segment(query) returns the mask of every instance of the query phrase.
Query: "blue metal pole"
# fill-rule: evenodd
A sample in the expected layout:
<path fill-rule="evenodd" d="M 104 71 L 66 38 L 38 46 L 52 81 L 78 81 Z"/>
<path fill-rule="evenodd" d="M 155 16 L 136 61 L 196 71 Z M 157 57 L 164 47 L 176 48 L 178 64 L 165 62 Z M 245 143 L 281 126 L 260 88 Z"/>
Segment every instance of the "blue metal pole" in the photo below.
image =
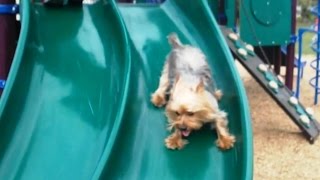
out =
<path fill-rule="evenodd" d="M 318 97 L 319 93 L 318 95 L 319 87 L 319 65 L 320 57 L 319 59 L 320 55 L 319 53 L 320 47 L 320 40 L 319 36 L 320 28 L 320 0 L 318 0 L 317 15 L 317 21 L 318 19 L 317 28 L 317 50 L 316 65 L 316 69 L 315 86 L 315 93 L 314 104 L 317 104 L 318 102 Z"/>
<path fill-rule="evenodd" d="M 19 13 L 19 6 L 15 4 L 0 4 L 0 14 L 15 14 Z"/>

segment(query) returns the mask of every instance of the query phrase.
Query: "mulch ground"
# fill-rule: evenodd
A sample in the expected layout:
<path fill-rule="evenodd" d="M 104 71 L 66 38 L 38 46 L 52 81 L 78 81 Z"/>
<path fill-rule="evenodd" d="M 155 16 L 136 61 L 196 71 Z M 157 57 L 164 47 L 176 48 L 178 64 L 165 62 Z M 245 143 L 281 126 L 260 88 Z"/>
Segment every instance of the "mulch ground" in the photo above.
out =
<path fill-rule="evenodd" d="M 252 122 L 254 138 L 254 180 L 273 180 L 309 179 L 307 180 L 315 179 L 320 180 L 320 138 L 316 143 L 312 145 L 303 137 L 298 128 L 284 112 L 264 90 L 259 85 L 239 64 L 237 64 L 246 90 L 249 101 L 252 118 Z M 314 106 L 313 104 L 314 90 L 309 84 L 309 79 L 315 75 L 315 71 L 309 67 L 309 62 L 305 69 L 304 76 L 301 82 L 301 96 L 300 101 L 307 107 L 312 107 L 315 112 L 316 119 L 320 120 L 320 105 Z M 307 57 L 309 59 L 313 58 Z"/>

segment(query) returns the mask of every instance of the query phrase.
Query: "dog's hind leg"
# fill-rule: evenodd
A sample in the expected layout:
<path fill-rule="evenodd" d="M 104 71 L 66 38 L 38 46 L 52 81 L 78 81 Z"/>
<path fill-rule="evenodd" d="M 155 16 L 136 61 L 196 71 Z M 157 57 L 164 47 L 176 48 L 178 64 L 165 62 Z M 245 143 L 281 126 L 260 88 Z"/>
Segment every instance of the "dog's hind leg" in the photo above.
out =
<path fill-rule="evenodd" d="M 164 68 L 161 75 L 159 85 L 156 91 L 152 94 L 151 99 L 151 101 L 155 106 L 160 107 L 161 107 L 166 104 L 166 92 L 169 86 L 169 76 L 168 63 L 165 63 Z"/>
<path fill-rule="evenodd" d="M 213 93 L 214 97 L 218 100 L 222 100 L 221 99 L 223 95 L 222 91 L 220 90 L 215 90 Z"/>
<path fill-rule="evenodd" d="M 214 124 L 217 132 L 218 138 L 216 142 L 217 146 L 222 149 L 224 150 L 232 148 L 235 142 L 235 137 L 229 133 L 229 131 L 227 125 L 228 123 L 226 119 L 222 117 L 220 118 L 221 117 L 217 118 L 216 117 Z"/>

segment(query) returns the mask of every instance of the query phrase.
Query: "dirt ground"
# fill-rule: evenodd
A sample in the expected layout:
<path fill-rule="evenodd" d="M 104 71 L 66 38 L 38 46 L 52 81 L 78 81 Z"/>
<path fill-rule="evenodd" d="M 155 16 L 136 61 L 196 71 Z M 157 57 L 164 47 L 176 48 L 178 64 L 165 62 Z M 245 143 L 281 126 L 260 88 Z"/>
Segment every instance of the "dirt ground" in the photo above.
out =
<path fill-rule="evenodd" d="M 249 101 L 252 118 L 253 131 L 254 137 L 254 180 L 298 180 L 302 179 L 307 180 L 320 180 L 320 138 L 312 145 L 302 136 L 298 128 L 284 112 L 243 68 L 238 63 L 237 65 L 240 70 L 241 77 L 244 83 Z M 315 75 L 315 71 L 310 67 L 310 63 L 305 68 L 304 77 L 301 83 L 301 88 L 302 92 L 300 100 L 306 107 L 312 107 L 315 112 L 316 119 L 320 120 L 320 105 L 314 106 L 313 103 L 314 91 L 308 82 L 311 77 Z M 306 57 L 309 62 L 313 57 Z"/>

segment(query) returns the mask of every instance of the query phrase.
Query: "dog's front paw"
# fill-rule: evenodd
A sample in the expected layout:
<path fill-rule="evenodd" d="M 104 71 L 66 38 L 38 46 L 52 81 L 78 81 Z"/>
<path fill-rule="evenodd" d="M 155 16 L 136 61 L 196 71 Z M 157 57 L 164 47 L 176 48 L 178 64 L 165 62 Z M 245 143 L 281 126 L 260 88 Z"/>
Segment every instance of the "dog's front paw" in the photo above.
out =
<path fill-rule="evenodd" d="M 235 142 L 235 137 L 232 135 L 228 136 L 224 136 L 219 138 L 216 142 L 217 146 L 223 150 L 225 150 L 229 149 L 233 147 Z"/>
<path fill-rule="evenodd" d="M 152 94 L 151 101 L 155 106 L 160 107 L 164 106 L 166 103 L 165 96 L 161 96 L 161 95 L 157 93 L 153 93 L 155 94 Z"/>
<path fill-rule="evenodd" d="M 168 149 L 173 149 L 171 150 L 179 149 L 179 150 L 183 148 L 188 142 L 187 140 L 183 140 L 183 139 L 172 136 L 170 136 L 166 139 L 165 140 L 165 144 Z"/>

